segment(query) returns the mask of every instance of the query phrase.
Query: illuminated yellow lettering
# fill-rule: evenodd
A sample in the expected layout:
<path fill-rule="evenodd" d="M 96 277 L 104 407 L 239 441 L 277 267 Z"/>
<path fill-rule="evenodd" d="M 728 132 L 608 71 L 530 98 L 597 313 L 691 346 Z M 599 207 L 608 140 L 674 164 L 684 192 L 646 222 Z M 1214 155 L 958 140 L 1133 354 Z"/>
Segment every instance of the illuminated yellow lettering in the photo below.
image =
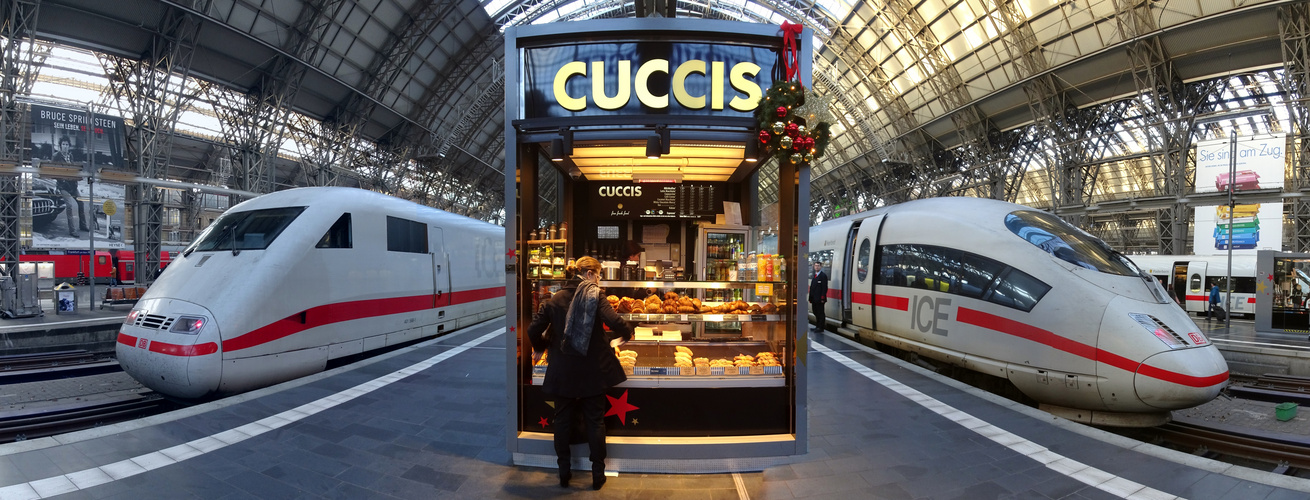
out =
<path fill-rule="evenodd" d="M 706 62 L 699 60 L 691 60 L 685 62 L 678 66 L 673 76 L 672 84 L 672 90 L 676 100 L 679 104 L 688 109 L 701 109 L 705 107 L 705 96 L 691 96 L 686 89 L 686 79 L 692 73 L 697 73 L 704 76 L 706 72 Z"/>
<path fill-rule="evenodd" d="M 556 100 L 564 109 L 571 111 L 583 111 L 586 107 L 586 96 L 575 98 L 568 95 L 565 88 L 568 79 L 574 75 L 586 76 L 586 66 L 585 62 L 575 61 L 564 65 L 558 70 L 553 83 L 553 89 Z"/>
<path fill-rule="evenodd" d="M 616 95 L 612 97 L 605 95 L 605 85 L 606 75 L 603 61 L 592 61 L 592 87 L 593 98 L 597 106 L 606 110 L 613 110 L 621 108 L 627 104 L 630 99 L 631 74 L 630 70 L 631 62 L 627 60 L 620 60 L 618 64 L 617 78 L 618 88 Z"/>
<path fill-rule="evenodd" d="M 762 95 L 761 87 L 753 79 L 761 69 L 758 65 L 748 62 L 743 62 L 733 66 L 730 75 L 731 86 L 736 90 L 745 94 L 745 98 L 738 96 L 733 97 L 729 104 L 732 109 L 739 111 L 752 111 L 757 108 Z"/>
<path fill-rule="evenodd" d="M 713 110 L 722 110 L 724 105 L 724 84 L 723 79 L 725 63 L 721 61 L 713 61 L 711 64 L 711 72 L 710 76 L 711 84 L 711 105 Z"/>
<path fill-rule="evenodd" d="M 649 90 L 648 81 L 651 75 L 656 72 L 660 72 L 667 75 L 669 62 L 664 59 L 654 59 L 641 65 L 636 74 L 636 81 L 635 83 L 636 93 L 641 103 L 648 107 L 656 109 L 663 109 L 668 107 L 668 94 L 659 96 L 653 95 Z"/>

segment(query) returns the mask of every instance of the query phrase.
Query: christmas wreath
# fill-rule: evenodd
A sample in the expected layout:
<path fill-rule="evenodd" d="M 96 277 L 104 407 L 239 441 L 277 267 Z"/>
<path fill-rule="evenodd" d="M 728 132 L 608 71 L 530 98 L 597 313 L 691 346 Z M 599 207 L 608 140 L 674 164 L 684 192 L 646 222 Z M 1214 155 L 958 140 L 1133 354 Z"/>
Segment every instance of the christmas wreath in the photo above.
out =
<path fill-rule="evenodd" d="M 784 68 L 784 80 L 773 82 L 755 111 L 755 118 L 760 131 L 758 137 L 768 156 L 775 156 L 781 161 L 789 161 L 794 164 L 807 164 L 822 156 L 830 140 L 830 124 L 822 120 L 807 128 L 805 116 L 799 109 L 805 104 L 806 89 L 799 81 L 799 55 L 796 48 L 796 37 L 802 33 L 802 25 L 784 22 L 782 26 L 783 37 L 782 60 Z"/>

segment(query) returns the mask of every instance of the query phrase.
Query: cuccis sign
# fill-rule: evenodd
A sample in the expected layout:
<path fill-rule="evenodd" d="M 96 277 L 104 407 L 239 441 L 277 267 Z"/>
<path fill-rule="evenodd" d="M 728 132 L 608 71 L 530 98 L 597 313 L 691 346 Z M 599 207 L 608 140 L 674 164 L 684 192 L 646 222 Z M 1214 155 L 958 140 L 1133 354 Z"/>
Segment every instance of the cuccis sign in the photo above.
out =
<path fill-rule="evenodd" d="M 769 84 L 778 55 L 772 47 L 682 42 L 615 42 L 529 48 L 523 50 L 523 118 L 652 114 L 751 117 L 761 101 L 764 88 Z"/>
<path fill-rule="evenodd" d="M 560 106 L 570 111 L 584 111 L 588 105 L 588 96 L 600 109 L 617 110 L 628 104 L 634 94 L 643 105 L 652 109 L 665 109 L 670 105 L 669 94 L 656 94 L 649 89 L 653 78 L 671 79 L 671 92 L 677 103 L 684 108 L 694 110 L 702 109 L 708 106 L 714 110 L 723 110 L 725 105 L 725 79 L 734 90 L 744 95 L 733 96 L 726 104 L 737 111 L 754 111 L 763 93 L 755 79 L 761 68 L 756 63 L 740 62 L 728 68 L 724 61 L 689 60 L 681 63 L 670 74 L 670 62 L 665 59 L 654 59 L 641 64 L 633 75 L 631 60 L 619 60 L 616 70 L 607 71 L 605 61 L 591 61 L 589 73 L 587 63 L 580 61 L 567 62 L 558 70 L 553 81 L 553 96 Z M 573 96 L 568 93 L 567 82 L 574 77 L 590 79 L 590 95 Z M 688 90 L 688 80 L 694 78 L 708 78 L 710 89 L 709 95 L 697 95 Z M 613 95 L 606 95 L 607 82 L 611 79 L 618 85 Z"/>

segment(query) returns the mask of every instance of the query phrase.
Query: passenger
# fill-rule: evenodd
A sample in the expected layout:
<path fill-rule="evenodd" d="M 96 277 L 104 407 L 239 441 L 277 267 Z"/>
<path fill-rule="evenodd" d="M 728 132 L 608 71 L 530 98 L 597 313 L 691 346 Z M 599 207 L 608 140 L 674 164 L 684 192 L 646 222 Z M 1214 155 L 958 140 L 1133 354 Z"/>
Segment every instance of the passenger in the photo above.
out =
<path fill-rule="evenodd" d="M 1220 296 L 1217 284 L 1212 283 L 1212 286 L 1210 291 L 1209 302 L 1210 307 L 1207 311 L 1207 320 L 1211 319 L 1212 316 L 1215 315 L 1220 303 Z"/>
<path fill-rule="evenodd" d="M 817 329 L 822 330 L 826 329 L 826 322 L 825 309 L 829 278 L 827 274 L 822 271 L 822 263 L 816 260 L 813 264 L 813 271 L 809 286 L 809 301 L 816 319 Z"/>
<path fill-rule="evenodd" d="M 549 361 L 542 387 L 543 393 L 554 398 L 554 445 L 557 456 L 560 486 L 567 487 L 571 478 L 571 444 L 574 420 L 580 416 L 584 420 L 592 465 L 593 489 L 599 490 L 605 482 L 606 432 L 603 418 L 608 404 L 605 391 L 627 379 L 610 344 L 613 339 L 631 340 L 633 332 L 601 295 L 598 283 L 601 271 L 600 262 L 585 255 L 576 261 L 576 277 L 565 284 L 561 291 L 544 302 L 528 327 L 528 337 L 535 350 L 545 350 Z M 611 333 L 607 334 L 602 325 L 610 327 Z"/>

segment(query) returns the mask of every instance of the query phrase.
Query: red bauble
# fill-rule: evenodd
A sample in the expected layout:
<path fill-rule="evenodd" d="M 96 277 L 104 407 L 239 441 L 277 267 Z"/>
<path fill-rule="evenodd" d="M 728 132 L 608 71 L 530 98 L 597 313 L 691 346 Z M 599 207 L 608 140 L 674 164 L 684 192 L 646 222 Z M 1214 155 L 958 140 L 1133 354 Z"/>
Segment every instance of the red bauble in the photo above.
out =
<path fill-rule="evenodd" d="M 777 115 L 778 119 L 785 119 L 788 113 L 788 108 L 784 106 L 780 106 L 775 110 Z"/>
<path fill-rule="evenodd" d="M 808 150 L 812 149 L 815 145 L 815 141 L 813 137 L 809 137 L 807 136 L 802 139 L 804 149 L 808 151 Z"/>
<path fill-rule="evenodd" d="M 759 139 L 761 143 L 768 143 L 771 137 L 768 131 L 760 131 L 759 135 Z"/>
<path fill-rule="evenodd" d="M 790 123 L 786 125 L 785 132 L 788 136 L 795 138 L 799 135 L 799 128 L 798 124 L 794 123 Z"/>

